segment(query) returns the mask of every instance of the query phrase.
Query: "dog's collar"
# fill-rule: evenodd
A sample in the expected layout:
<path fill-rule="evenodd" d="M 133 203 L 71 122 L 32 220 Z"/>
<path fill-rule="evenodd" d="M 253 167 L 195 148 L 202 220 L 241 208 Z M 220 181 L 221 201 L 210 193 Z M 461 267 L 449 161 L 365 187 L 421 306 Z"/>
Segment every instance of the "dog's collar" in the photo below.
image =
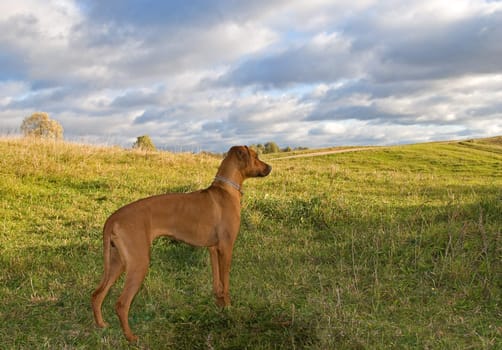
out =
<path fill-rule="evenodd" d="M 238 191 L 239 191 L 242 196 L 244 194 L 241 189 L 241 186 L 233 181 L 225 177 L 218 175 L 214 178 L 215 181 L 219 181 L 225 183 L 229 185 Z"/>

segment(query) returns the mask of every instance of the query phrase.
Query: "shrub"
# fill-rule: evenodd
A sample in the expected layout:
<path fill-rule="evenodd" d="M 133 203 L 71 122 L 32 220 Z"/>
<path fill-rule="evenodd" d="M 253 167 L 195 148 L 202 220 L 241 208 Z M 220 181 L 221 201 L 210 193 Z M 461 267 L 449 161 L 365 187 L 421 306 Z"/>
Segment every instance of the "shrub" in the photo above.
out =
<path fill-rule="evenodd" d="M 151 139 L 149 135 L 138 136 L 136 141 L 133 145 L 133 148 L 142 150 L 147 151 L 155 151 L 156 147 Z"/>

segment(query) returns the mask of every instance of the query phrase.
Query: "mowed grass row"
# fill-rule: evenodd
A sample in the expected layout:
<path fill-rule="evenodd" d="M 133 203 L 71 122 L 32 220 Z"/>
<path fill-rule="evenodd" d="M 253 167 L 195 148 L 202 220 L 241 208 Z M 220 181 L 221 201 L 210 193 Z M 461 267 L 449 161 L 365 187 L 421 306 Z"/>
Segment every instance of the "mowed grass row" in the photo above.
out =
<path fill-rule="evenodd" d="M 231 278 L 232 308 L 221 310 L 213 305 L 210 268 L 207 251 L 159 238 L 153 245 L 150 272 L 130 311 L 131 324 L 140 338 L 137 348 L 164 349 L 280 349 L 497 348 L 502 342 L 502 148 L 499 139 L 430 144 L 372 149 L 360 152 L 270 161 L 275 169 L 269 177 L 245 182 L 241 231 L 235 247 Z M 0 349 L 67 348 L 71 349 L 128 348 L 112 308 L 123 284 L 120 280 L 103 305 L 104 314 L 111 327 L 104 330 L 94 328 L 89 296 L 100 280 L 102 271 L 101 229 L 106 217 L 123 204 L 148 195 L 169 192 L 186 192 L 209 186 L 222 158 L 204 155 L 135 152 L 118 148 L 10 139 L 2 139 L 0 149 Z"/>

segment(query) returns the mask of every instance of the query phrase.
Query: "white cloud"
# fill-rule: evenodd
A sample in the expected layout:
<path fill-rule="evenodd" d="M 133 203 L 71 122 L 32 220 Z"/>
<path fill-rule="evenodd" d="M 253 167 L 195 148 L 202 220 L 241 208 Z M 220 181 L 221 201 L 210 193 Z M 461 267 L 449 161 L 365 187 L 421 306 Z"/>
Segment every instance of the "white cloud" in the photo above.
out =
<path fill-rule="evenodd" d="M 80 12 L 73 1 L 57 0 L 40 1 L 34 0 L 19 0 L 14 2 L 4 1 L 0 3 L 0 21 L 23 19 L 27 20 L 31 19 L 32 28 L 24 28 L 28 30 L 32 29 L 30 34 L 37 33 L 39 36 L 54 42 L 62 41 L 66 41 L 72 27 L 81 20 Z M 19 40 L 28 40 L 33 38 L 24 36 L 16 38 Z M 12 32 L 2 33 L 5 34 L 12 34 Z"/>

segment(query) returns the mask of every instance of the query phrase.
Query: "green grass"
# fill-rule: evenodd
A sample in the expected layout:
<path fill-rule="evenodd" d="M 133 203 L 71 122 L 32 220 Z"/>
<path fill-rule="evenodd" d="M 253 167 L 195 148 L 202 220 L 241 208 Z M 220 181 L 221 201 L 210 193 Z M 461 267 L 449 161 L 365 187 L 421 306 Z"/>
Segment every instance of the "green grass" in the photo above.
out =
<path fill-rule="evenodd" d="M 248 180 L 245 185 L 241 231 L 235 247 L 231 278 L 232 307 L 221 311 L 212 300 L 210 267 L 207 251 L 160 239 L 153 244 L 151 269 L 130 311 L 131 325 L 141 339 L 133 348 L 158 349 L 430 349 L 494 349 L 502 345 L 502 152 L 499 139 L 427 144 L 372 149 L 359 152 L 271 161 L 274 169 L 268 178 Z M 123 337 L 113 307 L 123 281 L 119 281 L 103 305 L 104 316 L 111 326 L 104 330 L 94 328 L 89 296 L 100 280 L 102 271 L 101 229 L 106 217 L 123 204 L 151 194 L 189 191 L 209 186 L 221 159 L 205 155 L 136 152 L 122 149 L 14 139 L 0 139 L 0 349 L 117 349 L 130 347 Z"/>

